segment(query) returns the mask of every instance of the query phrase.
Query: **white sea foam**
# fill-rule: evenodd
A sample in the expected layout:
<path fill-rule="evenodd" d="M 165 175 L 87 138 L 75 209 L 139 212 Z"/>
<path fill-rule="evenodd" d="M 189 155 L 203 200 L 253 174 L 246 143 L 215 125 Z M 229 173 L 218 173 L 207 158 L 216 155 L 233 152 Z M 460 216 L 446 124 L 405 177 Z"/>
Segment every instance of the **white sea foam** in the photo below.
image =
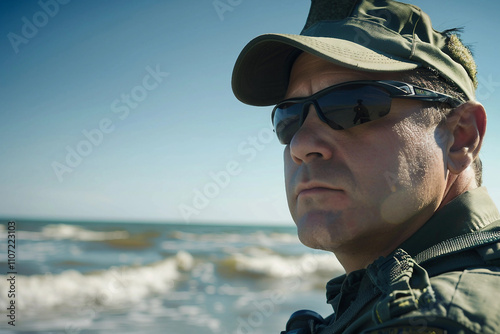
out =
<path fill-rule="evenodd" d="M 84 241 L 98 241 L 118 239 L 125 239 L 129 237 L 129 233 L 125 231 L 94 231 L 88 230 L 79 226 L 63 224 L 52 224 L 44 226 L 41 232 L 40 232 L 42 236 L 48 239 L 55 239 L 57 240 L 66 239 Z"/>
<path fill-rule="evenodd" d="M 159 262 L 145 266 L 133 267 L 114 267 L 110 269 L 89 274 L 83 274 L 74 270 L 69 270 L 56 274 L 26 276 L 20 275 L 16 276 L 16 283 L 22 292 L 16 295 L 17 308 L 26 314 L 57 309 L 77 309 L 81 311 L 104 308 L 123 307 L 139 301 L 150 295 L 166 293 L 172 289 L 176 280 L 178 280 L 182 271 L 191 270 L 194 261 L 189 253 L 180 252 L 174 257 L 168 258 Z M 8 291 L 8 276 L 0 276 L 0 291 Z M 6 309 L 8 300 L 1 294 L 0 299 L 0 308 Z"/>
<path fill-rule="evenodd" d="M 263 231 L 257 231 L 249 234 L 235 233 L 208 233 L 200 234 L 176 231 L 169 234 L 170 238 L 178 240 L 203 242 L 220 243 L 228 244 L 229 243 L 249 243 L 265 245 L 271 245 L 276 243 L 289 244 L 298 244 L 300 243 L 296 235 L 285 233 L 267 233 Z"/>
<path fill-rule="evenodd" d="M 342 271 L 341 267 L 334 255 L 329 253 L 315 254 L 306 254 L 299 256 L 284 256 L 276 254 L 272 254 L 268 249 L 252 248 L 243 253 L 237 253 L 223 260 L 221 264 L 225 269 L 236 274 L 276 278 L 295 277 L 299 277 L 308 274 L 330 277 Z"/>
<path fill-rule="evenodd" d="M 100 241 L 120 239 L 126 239 L 130 237 L 130 234 L 126 231 L 92 231 L 76 225 L 60 224 L 50 224 L 44 226 L 40 232 L 19 230 L 17 233 L 17 239 L 37 241 L 44 240 L 64 240 L 87 241 Z M 7 232 L 0 230 L 0 237 Z"/>

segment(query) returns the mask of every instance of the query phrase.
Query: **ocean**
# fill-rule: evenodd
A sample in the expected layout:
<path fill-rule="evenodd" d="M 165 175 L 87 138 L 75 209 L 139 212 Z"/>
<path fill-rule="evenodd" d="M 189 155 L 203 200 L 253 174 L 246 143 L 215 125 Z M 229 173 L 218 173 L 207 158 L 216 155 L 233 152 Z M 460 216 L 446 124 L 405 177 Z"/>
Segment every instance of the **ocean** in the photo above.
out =
<path fill-rule="evenodd" d="M 16 221 L 15 230 L 4 221 L 0 226 L 0 269 L 0 307 L 1 311 L 0 333 L 156 333 L 179 334 L 208 333 L 235 334 L 259 334 L 280 333 L 293 312 L 300 309 L 311 309 L 325 316 L 331 313 L 331 307 L 326 304 L 325 285 L 330 279 L 344 272 L 332 253 L 312 250 L 302 245 L 297 239 L 295 227 L 200 225 L 187 224 L 97 223 Z M 9 235 L 15 234 L 15 248 L 7 254 Z M 14 322 L 8 317 L 14 313 Z"/>

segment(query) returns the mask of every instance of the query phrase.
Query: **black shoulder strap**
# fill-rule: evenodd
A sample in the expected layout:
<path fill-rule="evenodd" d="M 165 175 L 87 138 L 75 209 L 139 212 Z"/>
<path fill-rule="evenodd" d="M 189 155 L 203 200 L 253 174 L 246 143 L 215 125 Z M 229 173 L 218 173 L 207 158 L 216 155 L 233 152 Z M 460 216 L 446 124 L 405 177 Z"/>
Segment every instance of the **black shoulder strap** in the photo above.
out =
<path fill-rule="evenodd" d="M 500 231 L 481 231 L 466 234 L 450 239 L 444 241 L 429 248 L 414 256 L 414 260 L 428 271 L 431 277 L 444 272 L 462 269 L 469 267 L 486 264 L 495 266 L 500 264 Z M 442 260 L 446 257 L 446 261 Z"/>

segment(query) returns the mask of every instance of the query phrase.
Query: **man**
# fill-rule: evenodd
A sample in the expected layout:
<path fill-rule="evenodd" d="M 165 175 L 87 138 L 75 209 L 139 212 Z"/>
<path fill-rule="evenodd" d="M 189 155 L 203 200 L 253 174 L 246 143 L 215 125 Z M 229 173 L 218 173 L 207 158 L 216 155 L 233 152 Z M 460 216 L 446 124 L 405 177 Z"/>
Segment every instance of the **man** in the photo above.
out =
<path fill-rule="evenodd" d="M 244 48 L 235 65 L 232 84 L 235 95 L 243 102 L 257 106 L 274 105 L 272 120 L 278 139 L 286 145 L 284 153 L 287 200 L 302 243 L 310 247 L 334 252 L 347 273 L 327 284 L 327 301 L 335 312 L 325 319 L 310 311 L 300 311 L 292 315 L 286 327 L 288 333 L 500 333 L 500 215 L 481 183 L 481 163 L 478 156 L 486 129 L 486 114 L 482 105 L 475 100 L 476 72 L 473 57 L 453 31 L 439 32 L 433 30 L 429 17 L 417 7 L 389 0 L 314 0 L 302 35 L 269 34 L 257 37 Z M 368 115 L 363 122 L 354 122 L 360 100 Z"/>

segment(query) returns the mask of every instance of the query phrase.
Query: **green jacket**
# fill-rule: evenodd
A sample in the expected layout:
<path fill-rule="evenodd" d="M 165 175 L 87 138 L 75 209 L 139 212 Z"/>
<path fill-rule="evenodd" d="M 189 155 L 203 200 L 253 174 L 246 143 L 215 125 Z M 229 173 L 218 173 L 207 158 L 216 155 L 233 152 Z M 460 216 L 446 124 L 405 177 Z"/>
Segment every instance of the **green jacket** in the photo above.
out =
<path fill-rule="evenodd" d="M 500 214 L 484 188 L 478 188 L 461 195 L 442 208 L 418 231 L 389 256 L 377 260 L 366 268 L 331 280 L 327 285 L 327 302 L 332 305 L 335 312 L 321 323 L 310 326 L 309 333 L 318 334 L 340 333 L 345 334 L 376 334 L 445 333 L 450 334 L 481 333 L 500 334 Z"/>

